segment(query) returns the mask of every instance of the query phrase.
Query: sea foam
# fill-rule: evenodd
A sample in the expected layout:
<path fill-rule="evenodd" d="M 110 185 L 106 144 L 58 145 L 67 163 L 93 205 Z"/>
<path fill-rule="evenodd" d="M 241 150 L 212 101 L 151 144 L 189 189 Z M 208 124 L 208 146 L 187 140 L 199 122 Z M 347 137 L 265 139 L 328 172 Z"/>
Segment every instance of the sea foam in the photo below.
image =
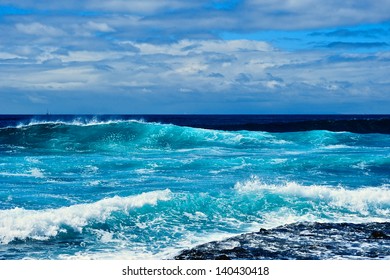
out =
<path fill-rule="evenodd" d="M 369 215 L 369 208 L 374 208 L 374 210 L 383 214 L 390 214 L 390 190 L 388 185 L 383 185 L 379 187 L 362 187 L 355 189 L 350 189 L 341 186 L 313 185 L 306 186 L 295 182 L 287 182 L 280 184 L 270 184 L 262 182 L 258 177 L 252 176 L 249 180 L 242 182 L 237 182 L 234 187 L 235 190 L 240 193 L 255 193 L 265 195 L 270 193 L 291 199 L 306 199 L 324 202 L 330 207 L 341 208 L 359 212 L 364 215 Z"/>
<path fill-rule="evenodd" d="M 166 201 L 171 199 L 171 191 L 167 189 L 165 190 L 148 192 L 133 196 L 125 197 L 118 197 L 106 198 L 93 203 L 79 204 L 67 207 L 62 207 L 57 209 L 29 210 L 18 208 L 0 211 L 0 244 L 6 244 L 16 239 L 23 240 L 29 238 L 37 240 L 46 240 L 62 232 L 66 232 L 65 227 L 69 227 L 76 231 L 81 232 L 84 227 L 92 222 L 104 222 L 114 212 L 120 211 L 126 213 L 135 208 L 139 208 L 145 205 L 156 205 L 158 201 Z"/>

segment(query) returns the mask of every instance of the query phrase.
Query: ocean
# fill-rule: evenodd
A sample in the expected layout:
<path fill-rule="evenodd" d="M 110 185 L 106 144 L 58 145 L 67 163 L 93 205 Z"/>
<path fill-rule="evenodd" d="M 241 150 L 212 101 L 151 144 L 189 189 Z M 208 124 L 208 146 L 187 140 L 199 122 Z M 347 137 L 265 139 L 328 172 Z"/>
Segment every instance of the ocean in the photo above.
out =
<path fill-rule="evenodd" d="M 373 225 L 380 226 L 380 243 L 348 241 L 343 254 L 332 255 L 331 258 L 360 258 L 352 252 L 357 248 L 361 251 L 383 248 L 377 255 L 360 255 L 364 258 L 390 258 L 389 228 L 390 218 L 390 115 L 96 115 L 1 115 L 0 120 L 0 259 L 172 259 L 183 251 L 211 241 L 221 241 L 241 234 L 295 225 L 306 225 L 305 232 L 309 236 L 315 225 L 326 224 L 329 232 L 342 223 L 365 225 L 373 232 Z M 284 255 L 279 253 L 275 258 L 296 258 L 290 253 Z M 294 235 L 285 235 L 286 241 Z"/>

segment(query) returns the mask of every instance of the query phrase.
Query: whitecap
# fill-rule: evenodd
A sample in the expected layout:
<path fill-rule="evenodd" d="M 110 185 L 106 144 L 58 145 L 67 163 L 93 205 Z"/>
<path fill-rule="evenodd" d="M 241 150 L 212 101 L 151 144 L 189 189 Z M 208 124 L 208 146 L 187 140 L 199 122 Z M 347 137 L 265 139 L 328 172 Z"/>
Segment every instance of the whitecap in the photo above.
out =
<path fill-rule="evenodd" d="M 135 119 L 125 120 L 112 120 L 100 121 L 96 118 L 88 119 L 89 120 L 84 120 L 80 118 L 76 118 L 76 119 L 70 121 L 58 120 L 50 121 L 32 120 L 26 123 L 19 123 L 18 125 L 5 127 L 5 129 L 10 128 L 17 128 L 22 129 L 27 128 L 32 126 L 45 125 L 59 125 L 80 126 L 90 126 L 109 125 L 113 124 L 130 123 L 148 123 L 141 119 L 139 120 Z"/>
<path fill-rule="evenodd" d="M 334 149 L 348 149 L 355 148 L 347 145 L 340 144 L 336 144 L 334 145 L 329 145 L 321 147 L 323 149 L 333 150 Z"/>
<path fill-rule="evenodd" d="M 4 172 L 0 172 L 0 175 L 4 176 L 13 177 L 31 177 L 40 178 L 44 178 L 45 176 L 42 170 L 37 168 L 33 168 L 23 173 L 14 173 Z"/>
<path fill-rule="evenodd" d="M 347 209 L 351 211 L 356 211 L 364 215 L 369 215 L 368 209 L 371 207 L 377 210 L 384 211 L 383 209 L 389 209 L 387 212 L 390 214 L 390 189 L 385 186 L 385 185 L 377 187 L 366 187 L 366 186 L 354 189 L 346 188 L 342 186 L 314 185 L 305 186 L 295 182 L 287 182 L 279 184 L 270 184 L 263 182 L 256 176 L 252 176 L 249 180 L 242 182 L 237 182 L 234 187 L 235 190 L 240 193 L 256 193 L 264 195 L 270 193 L 279 195 L 288 198 L 301 198 L 324 202 L 331 207 Z"/>
<path fill-rule="evenodd" d="M 16 239 L 24 239 L 29 238 L 39 240 L 45 240 L 67 230 L 63 226 L 69 227 L 76 231 L 81 232 L 83 228 L 91 222 L 104 222 L 114 212 L 120 211 L 127 213 L 132 209 L 141 207 L 145 205 L 156 205 L 158 201 L 166 201 L 171 199 L 171 191 L 167 189 L 165 190 L 148 192 L 133 196 L 125 197 L 118 197 L 106 198 L 93 203 L 79 204 L 55 209 L 33 210 L 28 210 L 21 208 L 17 208 L 0 211 L 0 243 L 6 244 Z"/>

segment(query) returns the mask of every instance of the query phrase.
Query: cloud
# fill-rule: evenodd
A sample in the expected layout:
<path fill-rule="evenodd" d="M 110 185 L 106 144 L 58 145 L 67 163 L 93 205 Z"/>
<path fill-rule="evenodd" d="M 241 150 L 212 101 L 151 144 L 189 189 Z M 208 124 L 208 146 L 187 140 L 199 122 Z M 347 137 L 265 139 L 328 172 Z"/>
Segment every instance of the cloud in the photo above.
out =
<path fill-rule="evenodd" d="M 200 7 L 207 2 L 202 0 L 198 1 L 164 0 L 166 1 L 156 0 L 130 1 L 126 0 L 108 0 L 104 1 L 94 0 L 88 0 L 80 1 L 76 0 L 58 1 L 44 1 L 24 0 L 15 2 L 10 0 L 1 0 L 0 5 L 8 5 L 24 9 L 44 10 L 49 12 L 58 11 L 87 10 L 85 11 L 97 11 L 127 13 L 134 13 L 146 15 L 159 12 L 184 9 L 188 9 Z"/>
<path fill-rule="evenodd" d="M 209 74 L 208 77 L 215 78 L 224 78 L 224 76 L 220 73 L 215 73 L 213 72 Z"/>
<path fill-rule="evenodd" d="M 141 53 L 146 54 L 154 54 L 177 55 L 181 55 L 193 53 L 202 53 L 206 51 L 209 53 L 220 54 L 228 54 L 233 53 L 237 51 L 244 52 L 262 52 L 271 50 L 272 46 L 266 42 L 261 41 L 239 40 L 232 40 L 228 41 L 218 40 L 179 40 L 181 41 L 170 44 L 163 44 L 139 43 L 133 42 L 133 45 L 140 50 Z"/>
<path fill-rule="evenodd" d="M 53 112 L 132 112 L 144 113 L 221 112 L 298 112 L 314 111 L 319 108 L 346 112 L 351 103 L 362 113 L 372 103 L 383 112 L 390 103 L 388 78 L 390 57 L 388 37 L 388 24 L 367 24 L 389 20 L 390 1 L 335 1 L 293 0 L 191 1 L 167 0 L 123 1 L 119 0 L 53 1 L 0 1 L 4 8 L 1 13 L 0 38 L 0 105 L 2 113 L 33 110 L 47 112 L 40 105 L 51 106 Z M 227 31 L 238 34 L 237 38 L 222 39 Z M 252 32 L 263 36 L 246 36 Z"/>
<path fill-rule="evenodd" d="M 390 3 L 387 1 L 342 1 L 342 2 L 334 0 L 328 1 L 308 0 L 302 1 L 294 0 L 290 1 L 278 0 L 267 1 L 261 0 L 249 0 L 243 2 L 243 6 L 239 9 L 240 15 L 243 20 L 242 25 L 246 29 L 250 28 L 257 29 L 281 29 L 285 30 L 310 29 L 353 25 L 363 23 L 374 23 L 389 20 L 389 17 L 383 9 L 390 8 Z"/>
<path fill-rule="evenodd" d="M 390 46 L 387 43 L 383 42 L 333 42 L 326 45 L 327 48 L 339 48 L 348 49 L 367 48 L 381 48 Z"/>
<path fill-rule="evenodd" d="M 14 53 L 4 52 L 0 52 L 0 60 L 8 60 L 17 59 L 24 58 Z"/>
<path fill-rule="evenodd" d="M 17 31 L 30 35 L 45 36 L 55 36 L 53 37 L 61 36 L 65 35 L 65 32 L 58 28 L 42 24 L 38 22 L 35 22 L 26 24 L 22 23 L 17 23 L 16 26 Z"/>
<path fill-rule="evenodd" d="M 0 5 L 7 5 L 27 11 L 42 12 L 51 15 L 78 14 L 82 11 L 93 15 L 108 16 L 113 14 L 117 16 L 138 16 L 142 19 L 137 23 L 145 26 L 151 25 L 157 30 L 164 33 L 168 31 L 177 35 L 184 33 L 199 32 L 212 34 L 215 30 L 237 32 L 249 32 L 257 30 L 278 29 L 289 30 L 321 28 L 339 26 L 346 26 L 364 23 L 376 23 L 390 20 L 390 14 L 386 11 L 390 10 L 390 2 L 386 0 L 342 1 L 332 0 L 328 1 L 310 0 L 292 0 L 288 1 L 282 0 L 254 0 L 232 1 L 208 1 L 204 0 L 194 1 L 168 0 L 164 1 L 156 0 L 131 1 L 121 0 L 92 0 L 78 1 L 74 0 L 62 1 L 37 1 L 29 0 L 17 1 L 1 0 Z M 196 18 L 196 24 L 192 23 Z"/>
<path fill-rule="evenodd" d="M 90 110 L 98 105 L 86 105 L 89 99 L 92 103 L 100 101 L 107 105 L 105 113 L 109 113 L 115 108 L 116 112 L 126 108 L 127 101 L 137 105 L 132 109 L 150 113 L 177 112 L 186 109 L 192 112 L 227 112 L 233 109 L 233 104 L 241 104 L 235 110 L 242 113 L 249 109 L 255 112 L 257 107 L 269 112 L 293 110 L 294 106 L 303 110 L 301 104 L 328 104 L 330 109 L 337 104 L 352 100 L 358 104 L 365 102 L 370 98 L 381 99 L 383 104 L 390 101 L 387 93 L 390 87 L 386 73 L 390 72 L 390 67 L 385 57 L 390 57 L 388 52 L 377 54 L 347 54 L 335 56 L 334 51 L 301 51 L 297 57 L 296 53 L 275 49 L 265 42 L 235 41 L 183 40 L 172 44 L 125 42 L 140 50 L 136 52 L 113 48 L 109 51 L 99 50 L 62 52 L 57 48 L 43 48 L 38 51 L 25 51 L 25 63 L 2 64 L 0 59 L 0 97 L 6 88 L 14 92 L 31 92 L 25 102 L 35 102 L 36 106 L 44 102 L 55 109 L 59 101 L 69 104 L 70 100 L 64 101 L 67 96 L 77 95 Z M 3 60 L 18 56 L 11 53 L 5 53 Z M 123 104 L 112 105 L 111 99 L 122 100 Z M 372 71 L 373 66 L 381 71 Z"/>
<path fill-rule="evenodd" d="M 249 83 L 252 79 L 252 76 L 249 74 L 244 73 L 240 73 L 236 76 L 235 81 L 241 84 Z"/>
<path fill-rule="evenodd" d="M 352 38 L 361 37 L 370 38 L 376 38 L 389 35 L 390 32 L 385 30 L 385 29 L 380 28 L 360 29 L 355 30 L 351 29 L 341 28 L 343 29 L 332 30 L 334 31 L 322 32 L 314 32 L 309 34 L 312 36 L 322 36 L 331 37 Z"/>
<path fill-rule="evenodd" d="M 86 28 L 92 30 L 92 31 L 107 32 L 114 32 L 115 30 L 106 23 L 104 22 L 100 22 L 88 21 L 85 25 Z"/>

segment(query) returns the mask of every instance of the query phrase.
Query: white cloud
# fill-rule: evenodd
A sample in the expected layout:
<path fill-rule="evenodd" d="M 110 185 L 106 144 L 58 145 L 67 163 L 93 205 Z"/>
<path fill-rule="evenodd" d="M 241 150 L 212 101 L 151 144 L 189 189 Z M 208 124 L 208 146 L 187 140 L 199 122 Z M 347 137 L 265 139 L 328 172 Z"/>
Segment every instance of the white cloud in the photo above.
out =
<path fill-rule="evenodd" d="M 24 90 L 44 90 L 85 89 L 89 86 L 97 83 L 99 79 L 99 73 L 90 67 L 63 67 L 55 69 L 51 69 L 43 68 L 46 66 L 38 67 L 26 66 L 21 69 L 17 67 L 9 67 L 8 71 L 5 69 L 1 68 L 0 72 L 2 76 L 0 80 L 0 87 L 6 87 Z"/>
<path fill-rule="evenodd" d="M 262 0 L 245 0 L 230 9 L 213 9 L 210 1 L 149 0 L 141 1 L 99 1 L 95 0 L 77 1 L 4 1 L 0 2 L 32 10 L 29 14 L 4 17 L 0 30 L 0 99 L 4 100 L 4 92 L 10 88 L 22 92 L 31 90 L 44 93 L 59 92 L 66 90 L 94 99 L 92 93 L 110 96 L 129 96 L 135 99 L 137 94 L 142 94 L 143 100 L 190 103 L 194 100 L 217 102 L 255 104 L 259 102 L 270 104 L 306 101 L 317 102 L 349 102 L 348 98 L 358 100 L 374 96 L 384 104 L 390 103 L 388 78 L 390 54 L 385 47 L 378 53 L 372 48 L 369 54 L 353 52 L 353 48 L 332 50 L 324 48 L 310 51 L 310 45 L 297 51 L 284 51 L 273 46 L 274 41 L 238 40 L 222 40 L 218 38 L 223 32 L 242 33 L 272 29 L 292 30 L 373 22 L 389 19 L 390 1 L 366 1 Z M 45 13 L 34 14 L 34 9 L 44 9 Z M 79 16 L 82 12 L 91 13 L 86 16 Z M 312 37 L 306 37 L 305 44 Z M 29 99 L 38 103 L 39 99 Z"/>
<path fill-rule="evenodd" d="M 19 56 L 19 55 L 7 52 L 0 52 L 0 60 L 5 60 L 14 59 L 23 58 L 25 57 Z"/>
<path fill-rule="evenodd" d="M 155 54 L 178 55 L 187 55 L 190 53 L 200 53 L 207 52 L 226 53 L 230 53 L 250 51 L 257 51 L 261 52 L 268 51 L 272 50 L 273 48 L 269 43 L 260 41 L 240 40 L 231 40 L 227 41 L 221 40 L 187 40 L 186 39 L 170 44 L 159 44 L 141 43 L 137 43 L 133 42 L 132 45 L 140 49 L 143 54 Z"/>
<path fill-rule="evenodd" d="M 132 16 L 138 16 L 143 20 L 139 23 L 144 27 L 150 26 L 168 33 L 176 32 L 180 33 L 184 31 L 188 34 L 195 31 L 209 34 L 216 31 L 239 31 L 250 32 L 255 30 L 274 29 L 281 29 L 288 30 L 321 28 L 340 25 L 345 26 L 359 24 L 381 22 L 390 20 L 390 2 L 386 0 L 339 1 L 335 0 L 324 1 L 320 0 L 244 0 L 230 9 L 220 10 L 213 8 L 214 1 L 199 0 L 195 1 L 169 0 L 147 0 L 139 1 L 117 0 L 91 0 L 79 1 L 75 0 L 61 1 L 35 1 L 31 0 L 17 1 L 1 0 L 0 4 L 29 9 L 34 9 L 60 12 L 64 10 L 77 12 L 84 11 L 90 11 L 109 15 L 113 14 L 117 17 L 125 15 Z M 100 29 L 108 30 L 114 27 L 99 25 Z"/>
<path fill-rule="evenodd" d="M 118 53 L 120 52 L 110 51 L 69 51 L 68 54 L 56 56 L 64 62 L 93 62 L 105 60 L 113 60 L 121 58 L 127 54 L 126 52 Z"/>
<path fill-rule="evenodd" d="M 390 14 L 387 12 L 390 8 L 390 2 L 386 0 L 370 1 L 371 0 L 357 1 L 346 1 L 330 0 L 328 1 L 314 0 L 248 0 L 244 2 L 245 7 L 242 12 L 247 14 L 247 20 L 244 24 L 250 25 L 256 28 L 268 28 L 285 29 L 289 30 L 294 29 L 305 29 L 326 27 L 342 25 L 347 26 L 362 23 L 372 23 L 390 20 Z"/>
<path fill-rule="evenodd" d="M 180 74 L 189 75 L 198 73 L 206 70 L 208 67 L 207 65 L 197 62 L 189 62 L 189 63 L 182 65 L 178 68 L 175 71 Z"/>
<path fill-rule="evenodd" d="M 84 90 L 104 91 L 108 89 L 112 92 L 125 90 L 131 93 L 133 88 L 145 93 L 152 93 L 158 90 L 172 93 L 187 91 L 190 97 L 191 92 L 223 93 L 237 95 L 247 93 L 277 94 L 295 93 L 299 99 L 298 89 L 310 87 L 311 92 L 305 92 L 306 96 L 317 96 L 320 92 L 324 99 L 328 91 L 341 92 L 345 95 L 354 94 L 364 87 L 375 87 L 376 92 L 382 86 L 384 95 L 387 88 L 387 75 L 390 71 L 387 52 L 382 52 L 377 55 L 347 54 L 336 59 L 333 51 L 300 51 L 299 56 L 293 52 L 280 51 L 263 42 L 240 40 L 233 41 L 183 40 L 173 44 L 149 44 L 126 41 L 130 45 L 140 49 L 140 52 L 121 50 L 69 51 L 65 53 L 58 52 L 58 48 L 42 47 L 39 52 L 24 51 L 29 56 L 27 62 L 23 64 L 16 63 L 10 67 L 0 66 L 0 85 L 22 89 L 59 89 L 70 88 Z M 17 58 L 12 53 L 0 52 L 0 58 Z M 54 60 L 55 64 L 46 63 Z"/>
<path fill-rule="evenodd" d="M 185 93 L 189 93 L 193 91 L 192 90 L 187 88 L 181 88 L 180 87 L 179 92 Z"/>
<path fill-rule="evenodd" d="M 88 8 L 96 9 L 100 10 L 119 11 L 123 12 L 123 11 L 148 14 L 157 12 L 163 10 L 176 10 L 174 9 L 193 8 L 199 6 L 199 4 L 195 3 L 199 1 L 167 0 L 164 1 L 158 0 L 128 1 L 129 0 L 108 0 L 104 1 L 92 0 L 88 0 L 86 6 Z"/>
<path fill-rule="evenodd" d="M 21 32 L 29 35 L 46 36 L 61 36 L 65 35 L 65 32 L 58 28 L 42 24 L 38 22 L 34 22 L 32 23 L 26 23 L 28 24 L 20 23 L 16 24 L 16 29 Z"/>
<path fill-rule="evenodd" d="M 86 28 L 93 31 L 104 32 L 114 32 L 115 30 L 106 23 L 102 22 L 100 22 L 88 21 L 85 25 Z"/>

